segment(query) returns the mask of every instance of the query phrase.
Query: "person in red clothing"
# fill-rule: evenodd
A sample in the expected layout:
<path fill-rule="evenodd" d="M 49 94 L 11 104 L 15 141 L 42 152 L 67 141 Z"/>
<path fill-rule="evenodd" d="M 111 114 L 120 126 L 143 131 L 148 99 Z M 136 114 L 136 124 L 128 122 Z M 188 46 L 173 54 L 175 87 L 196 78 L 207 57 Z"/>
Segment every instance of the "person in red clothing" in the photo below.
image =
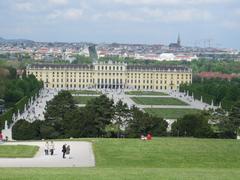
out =
<path fill-rule="evenodd" d="M 1 131 L 0 134 L 0 141 L 3 141 L 3 136 Z"/>
<path fill-rule="evenodd" d="M 148 133 L 147 136 L 147 140 L 152 140 L 152 137 L 151 133 Z"/>

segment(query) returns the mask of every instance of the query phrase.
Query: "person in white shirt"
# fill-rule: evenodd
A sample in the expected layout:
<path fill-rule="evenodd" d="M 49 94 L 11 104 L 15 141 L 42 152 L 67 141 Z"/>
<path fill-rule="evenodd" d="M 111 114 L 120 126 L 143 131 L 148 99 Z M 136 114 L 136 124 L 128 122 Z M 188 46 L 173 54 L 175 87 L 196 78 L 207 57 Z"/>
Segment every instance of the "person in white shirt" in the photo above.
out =
<path fill-rule="evenodd" d="M 54 141 L 51 141 L 50 148 L 50 154 L 53 155 L 54 153 L 55 146 L 53 142 Z"/>
<path fill-rule="evenodd" d="M 47 140 L 45 144 L 45 150 L 44 148 L 45 154 L 46 155 L 48 155 L 49 149 L 49 144 Z"/>

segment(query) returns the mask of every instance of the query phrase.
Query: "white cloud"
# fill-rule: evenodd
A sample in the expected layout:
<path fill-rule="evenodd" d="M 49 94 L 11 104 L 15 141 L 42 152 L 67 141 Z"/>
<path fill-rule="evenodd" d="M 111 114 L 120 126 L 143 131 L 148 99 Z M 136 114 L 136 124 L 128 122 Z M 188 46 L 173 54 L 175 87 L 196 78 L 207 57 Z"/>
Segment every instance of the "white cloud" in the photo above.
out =
<path fill-rule="evenodd" d="M 101 20 L 107 19 L 111 19 L 124 21 L 145 22 L 162 22 L 166 23 L 179 22 L 203 21 L 209 21 L 213 19 L 214 19 L 213 15 L 206 11 L 202 11 L 195 9 L 185 9 L 177 10 L 179 9 L 171 10 L 166 10 L 147 8 L 144 8 L 133 11 L 129 12 L 130 11 L 113 11 L 102 13 L 95 17 L 98 19 L 103 19 Z"/>
<path fill-rule="evenodd" d="M 195 9 L 187 9 L 175 10 L 163 11 L 159 9 L 145 9 L 143 10 L 144 14 L 144 17 L 147 17 L 151 19 L 163 22 L 181 22 L 200 21 L 207 21 L 212 19 L 213 17 L 210 13 L 206 11 L 202 11 Z"/>
<path fill-rule="evenodd" d="M 224 21 L 221 25 L 225 28 L 231 30 L 236 30 L 240 29 L 240 25 L 238 21 L 234 21 L 233 20 L 229 21 Z"/>
<path fill-rule="evenodd" d="M 21 2 L 14 4 L 15 9 L 19 11 L 32 12 L 33 10 L 33 4 L 29 2 Z"/>
<path fill-rule="evenodd" d="M 240 18 L 240 9 L 238 9 L 235 11 L 235 15 L 239 16 Z"/>
<path fill-rule="evenodd" d="M 68 4 L 68 0 L 48 0 L 49 3 L 52 4 L 60 5 L 64 5 Z"/>
<path fill-rule="evenodd" d="M 65 19 L 72 20 L 77 20 L 81 18 L 83 14 L 83 11 L 80 9 L 69 9 L 65 12 L 64 12 L 63 16 Z"/>
<path fill-rule="evenodd" d="M 70 20 L 72 21 L 81 19 L 83 15 L 83 11 L 80 9 L 69 9 L 65 10 L 56 10 L 47 15 L 47 20 L 57 21 L 64 20 Z"/>
<path fill-rule="evenodd" d="M 143 21 L 143 19 L 137 15 L 134 15 L 131 13 L 123 11 L 111 11 L 109 12 L 102 13 L 100 14 L 94 15 L 93 19 L 104 20 L 109 20 L 107 19 L 122 21 Z"/>
<path fill-rule="evenodd" d="M 116 3 L 131 5 L 188 5 L 186 4 L 192 5 L 209 4 L 217 4 L 230 3 L 235 1 L 237 0 L 102 0 L 104 1 L 108 1 Z"/>
<path fill-rule="evenodd" d="M 58 19 L 61 15 L 62 13 L 58 10 L 54 10 L 54 11 L 47 15 L 47 19 L 50 20 L 54 20 Z"/>

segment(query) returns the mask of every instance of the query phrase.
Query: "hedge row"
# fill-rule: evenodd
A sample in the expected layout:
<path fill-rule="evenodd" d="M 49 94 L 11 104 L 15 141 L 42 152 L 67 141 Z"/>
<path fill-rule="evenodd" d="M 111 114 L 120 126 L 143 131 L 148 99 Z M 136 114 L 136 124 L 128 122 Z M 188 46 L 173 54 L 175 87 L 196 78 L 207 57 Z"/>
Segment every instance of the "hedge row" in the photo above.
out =
<path fill-rule="evenodd" d="M 28 96 L 26 96 L 19 100 L 14 106 L 14 107 L 8 109 L 4 114 L 0 116 L 0 129 L 3 129 L 4 127 L 5 121 L 9 122 L 8 123 L 8 125 L 12 123 L 12 120 L 13 114 L 17 114 L 19 110 L 21 114 L 24 110 L 24 106 L 27 105 L 27 104 L 32 97 L 33 97 L 34 100 L 35 96 L 35 95 L 39 96 L 39 92 L 41 88 L 39 88 L 35 90 Z"/>

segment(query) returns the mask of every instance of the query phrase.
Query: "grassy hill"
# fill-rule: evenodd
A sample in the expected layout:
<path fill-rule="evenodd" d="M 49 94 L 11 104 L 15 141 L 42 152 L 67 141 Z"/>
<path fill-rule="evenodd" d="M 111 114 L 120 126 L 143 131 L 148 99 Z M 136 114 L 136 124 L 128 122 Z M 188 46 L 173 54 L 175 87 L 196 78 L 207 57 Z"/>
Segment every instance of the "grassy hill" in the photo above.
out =
<path fill-rule="evenodd" d="M 116 180 L 128 179 L 132 180 L 137 179 L 135 180 L 184 179 L 240 179 L 240 156 L 239 158 L 240 141 L 234 140 L 197 139 L 187 138 L 154 138 L 153 141 L 142 141 L 138 139 L 83 139 L 85 140 L 93 142 L 96 162 L 96 168 L 10 168 L 0 169 L 1 177 L 3 179 L 56 179 L 64 180 L 67 179 Z"/>

